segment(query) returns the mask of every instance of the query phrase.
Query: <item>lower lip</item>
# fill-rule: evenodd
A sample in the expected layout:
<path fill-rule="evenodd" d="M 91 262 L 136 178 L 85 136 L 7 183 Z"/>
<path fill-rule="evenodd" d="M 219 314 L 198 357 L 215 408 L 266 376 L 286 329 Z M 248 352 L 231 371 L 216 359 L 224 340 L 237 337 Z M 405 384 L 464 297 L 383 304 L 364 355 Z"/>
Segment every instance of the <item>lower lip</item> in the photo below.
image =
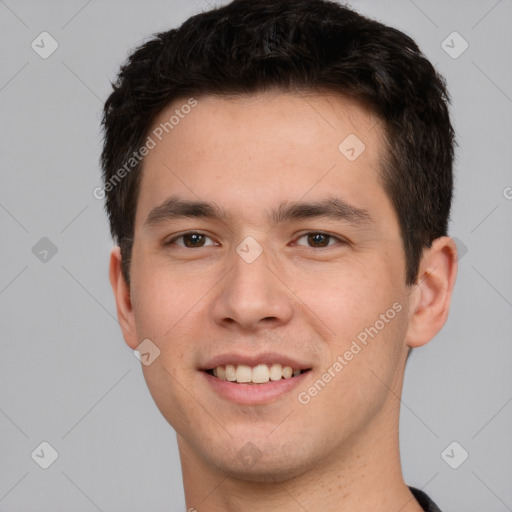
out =
<path fill-rule="evenodd" d="M 310 370 L 294 377 L 277 381 L 271 381 L 261 384 L 240 384 L 220 379 L 205 372 L 201 371 L 208 385 L 212 387 L 214 391 L 224 398 L 241 405 L 254 405 L 268 403 L 273 401 L 296 388 L 302 383 L 311 370 Z"/>

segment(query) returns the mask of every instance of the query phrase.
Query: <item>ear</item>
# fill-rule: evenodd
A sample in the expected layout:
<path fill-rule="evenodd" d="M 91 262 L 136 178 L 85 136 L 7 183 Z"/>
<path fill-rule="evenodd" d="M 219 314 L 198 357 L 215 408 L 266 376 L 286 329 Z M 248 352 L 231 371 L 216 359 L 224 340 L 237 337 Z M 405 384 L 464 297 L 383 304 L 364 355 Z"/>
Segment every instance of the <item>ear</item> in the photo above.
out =
<path fill-rule="evenodd" d="M 454 240 L 447 236 L 434 239 L 430 248 L 424 250 L 420 264 L 418 279 L 410 293 L 409 323 L 406 338 L 406 343 L 409 347 L 416 348 L 424 345 L 432 339 L 438 333 L 445 323 L 448 316 L 452 293 L 457 273 L 457 250 Z"/>
<path fill-rule="evenodd" d="M 122 257 L 120 251 L 120 247 L 116 246 L 111 252 L 109 272 L 109 276 L 116 303 L 117 313 L 119 322 L 125 341 L 130 348 L 135 350 L 138 346 L 134 315 L 130 293 L 130 289 L 124 277 L 121 269 Z"/>

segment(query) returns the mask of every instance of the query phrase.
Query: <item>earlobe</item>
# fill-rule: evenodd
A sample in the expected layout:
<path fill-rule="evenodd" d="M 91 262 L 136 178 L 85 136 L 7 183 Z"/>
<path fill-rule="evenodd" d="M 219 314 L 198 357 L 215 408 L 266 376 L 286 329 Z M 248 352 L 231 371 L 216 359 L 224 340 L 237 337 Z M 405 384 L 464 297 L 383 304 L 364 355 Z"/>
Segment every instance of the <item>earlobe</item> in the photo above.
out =
<path fill-rule="evenodd" d="M 109 272 L 109 276 L 116 304 L 118 320 L 122 330 L 125 341 L 130 348 L 135 349 L 138 345 L 135 325 L 134 316 L 129 287 L 122 272 L 122 258 L 119 246 L 117 246 L 111 251 Z"/>
<path fill-rule="evenodd" d="M 446 236 L 434 240 L 431 247 L 424 251 L 419 270 L 418 279 L 411 294 L 411 302 L 409 324 L 406 337 L 407 346 L 415 348 L 425 345 L 437 334 L 445 323 L 448 315 L 453 288 L 457 272 L 457 251 L 454 241 L 450 237 Z"/>

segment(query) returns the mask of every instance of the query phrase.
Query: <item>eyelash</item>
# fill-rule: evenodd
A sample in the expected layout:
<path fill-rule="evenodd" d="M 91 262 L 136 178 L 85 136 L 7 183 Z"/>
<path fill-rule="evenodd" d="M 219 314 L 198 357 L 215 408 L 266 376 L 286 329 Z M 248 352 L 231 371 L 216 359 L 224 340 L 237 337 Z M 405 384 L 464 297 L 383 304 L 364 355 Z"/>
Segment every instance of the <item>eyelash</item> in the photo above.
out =
<path fill-rule="evenodd" d="M 329 243 L 332 239 L 338 241 L 338 245 L 346 245 L 348 242 L 340 238 L 325 232 L 319 231 L 311 231 L 303 234 L 296 239 L 298 240 L 309 235 L 322 235 L 329 238 Z M 212 239 L 207 235 L 197 231 L 189 231 L 175 237 L 165 242 L 164 245 L 167 246 L 174 245 L 175 241 L 186 236 L 193 235 L 198 235 L 206 237 Z M 325 247 L 307 247 L 314 249 L 326 249 L 337 244 L 329 244 Z M 177 246 L 182 247 L 185 249 L 194 249 L 193 247 L 189 248 L 183 245 L 179 245 Z M 200 246 L 195 249 L 201 249 L 208 246 Z"/>

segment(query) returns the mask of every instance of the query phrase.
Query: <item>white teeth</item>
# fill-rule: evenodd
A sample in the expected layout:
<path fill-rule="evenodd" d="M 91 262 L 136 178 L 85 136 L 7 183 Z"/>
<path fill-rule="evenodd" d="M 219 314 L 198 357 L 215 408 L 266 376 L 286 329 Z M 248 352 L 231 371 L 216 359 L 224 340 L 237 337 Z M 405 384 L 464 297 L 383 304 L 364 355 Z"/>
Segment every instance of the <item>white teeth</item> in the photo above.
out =
<path fill-rule="evenodd" d="M 236 372 L 236 381 L 240 383 L 247 383 L 252 381 L 252 374 L 251 367 L 244 365 L 237 365 Z"/>
<path fill-rule="evenodd" d="M 256 366 L 252 369 L 252 382 L 257 383 L 264 383 L 269 381 L 270 375 L 269 369 L 267 365 L 265 364 L 261 364 Z"/>
<path fill-rule="evenodd" d="M 225 372 L 225 377 L 227 381 L 236 381 L 236 367 L 233 365 L 226 365 Z"/>
<path fill-rule="evenodd" d="M 281 380 L 282 376 L 283 376 L 282 372 L 282 368 L 281 364 L 272 364 L 270 368 L 270 379 L 273 381 Z"/>
<path fill-rule="evenodd" d="M 222 380 L 226 380 L 232 382 L 261 384 L 270 381 L 278 381 L 282 379 L 287 379 L 301 374 L 302 370 L 294 369 L 290 366 L 283 366 L 280 364 L 260 364 L 253 367 L 243 364 L 235 365 L 229 364 L 224 366 L 218 366 L 213 369 L 213 375 Z"/>
<path fill-rule="evenodd" d="M 284 378 L 288 378 L 292 377 L 293 371 L 292 367 L 288 366 L 284 366 L 282 370 L 282 374 Z"/>
<path fill-rule="evenodd" d="M 226 370 L 224 366 L 220 366 L 216 368 L 217 373 L 216 376 L 214 371 L 214 375 L 221 379 L 226 380 Z"/>

